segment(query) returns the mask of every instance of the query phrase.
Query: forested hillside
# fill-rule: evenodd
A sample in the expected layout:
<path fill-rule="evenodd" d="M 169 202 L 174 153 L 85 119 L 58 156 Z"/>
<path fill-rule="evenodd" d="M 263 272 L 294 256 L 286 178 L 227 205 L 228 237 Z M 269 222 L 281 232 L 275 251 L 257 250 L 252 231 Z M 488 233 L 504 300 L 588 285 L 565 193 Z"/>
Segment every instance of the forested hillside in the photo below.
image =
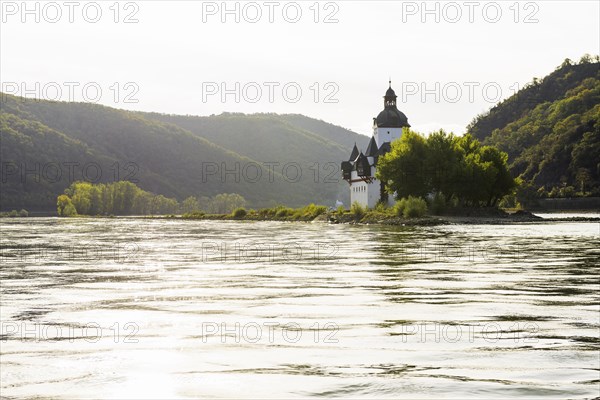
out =
<path fill-rule="evenodd" d="M 226 114 L 212 117 L 182 117 L 124 111 L 93 104 L 38 101 L 1 94 L 0 107 L 2 182 L 1 209 L 55 210 L 57 196 L 74 181 L 87 180 L 96 183 L 109 183 L 128 179 L 144 190 L 180 200 L 189 196 L 208 197 L 221 193 L 236 193 L 244 196 L 250 206 L 272 206 L 278 204 L 297 206 L 313 202 L 333 205 L 337 199 L 347 200 L 347 185 L 339 178 L 338 161 L 346 158 L 355 141 L 366 143 L 367 138 L 339 127 L 305 117 L 291 116 Z"/>
<path fill-rule="evenodd" d="M 524 187 L 542 197 L 563 197 L 600 195 L 600 63 L 597 59 L 585 56 L 577 65 L 567 60 L 551 74 L 542 79 L 536 79 L 528 86 L 491 109 L 489 113 L 477 117 L 467 130 L 488 145 L 493 145 L 508 153 L 511 172 L 524 180 Z"/>
<path fill-rule="evenodd" d="M 309 160 L 322 163 L 333 162 L 337 165 L 343 159 L 347 158 L 347 149 L 352 148 L 355 142 L 362 148 L 366 148 L 369 138 L 365 136 L 359 135 L 328 123 L 299 115 L 286 114 L 282 115 L 272 114 L 259 114 L 249 115 L 233 113 L 226 113 L 216 116 L 205 117 L 172 115 L 150 113 L 142 115 L 147 118 L 173 124 L 183 128 L 214 143 L 256 160 L 267 161 L 300 161 Z"/>

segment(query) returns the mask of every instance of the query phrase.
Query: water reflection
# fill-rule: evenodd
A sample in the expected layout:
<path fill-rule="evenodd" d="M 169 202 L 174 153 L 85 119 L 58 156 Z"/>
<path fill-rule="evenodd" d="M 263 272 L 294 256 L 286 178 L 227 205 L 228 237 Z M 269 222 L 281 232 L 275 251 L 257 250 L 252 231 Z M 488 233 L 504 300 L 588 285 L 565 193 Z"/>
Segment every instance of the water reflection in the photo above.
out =
<path fill-rule="evenodd" d="M 3 396 L 150 398 L 179 397 L 449 397 L 453 398 L 528 397 L 587 398 L 599 396 L 599 318 L 600 242 L 597 223 L 570 223 L 479 226 L 405 227 L 343 226 L 318 224 L 221 222 L 123 219 L 32 219 L 2 220 L 1 257 L 1 387 Z"/>

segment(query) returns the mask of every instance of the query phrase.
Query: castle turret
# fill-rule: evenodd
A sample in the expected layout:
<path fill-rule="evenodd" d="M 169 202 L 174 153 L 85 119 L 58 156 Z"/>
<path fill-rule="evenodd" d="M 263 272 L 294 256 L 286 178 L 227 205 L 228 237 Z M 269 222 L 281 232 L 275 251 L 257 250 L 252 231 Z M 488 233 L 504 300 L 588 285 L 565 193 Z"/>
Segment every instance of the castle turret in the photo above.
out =
<path fill-rule="evenodd" d="M 364 153 L 360 151 L 355 143 L 349 160 L 341 163 L 343 179 L 350 184 L 351 203 L 357 202 L 363 206 L 374 208 L 379 201 L 389 205 L 395 204 L 394 196 L 389 196 L 385 191 L 384 184 L 375 178 L 377 165 L 379 158 L 391 150 L 391 142 L 401 137 L 403 128 L 410 127 L 406 116 L 397 107 L 397 97 L 390 84 L 384 96 L 384 109 L 373 121 L 373 134 Z"/>
<path fill-rule="evenodd" d="M 390 142 L 401 137 L 403 127 L 410 127 L 406 115 L 397 109 L 397 97 L 394 91 L 391 87 L 391 80 L 390 80 L 388 89 L 384 97 L 384 108 L 374 120 L 374 136 L 378 146 L 380 146 L 386 142 Z"/>

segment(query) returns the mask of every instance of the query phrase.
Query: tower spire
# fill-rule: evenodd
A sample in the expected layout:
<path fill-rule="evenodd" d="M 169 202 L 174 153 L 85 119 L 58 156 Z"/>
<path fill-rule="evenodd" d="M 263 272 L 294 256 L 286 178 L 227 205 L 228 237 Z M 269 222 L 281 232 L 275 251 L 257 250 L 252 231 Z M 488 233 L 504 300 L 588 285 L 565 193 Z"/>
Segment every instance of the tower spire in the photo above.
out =
<path fill-rule="evenodd" d="M 395 108 L 396 106 L 396 101 L 397 97 L 394 91 L 391 87 L 391 77 L 390 75 L 389 82 L 389 87 L 386 92 L 384 98 L 384 104 L 385 108 L 391 107 Z"/>

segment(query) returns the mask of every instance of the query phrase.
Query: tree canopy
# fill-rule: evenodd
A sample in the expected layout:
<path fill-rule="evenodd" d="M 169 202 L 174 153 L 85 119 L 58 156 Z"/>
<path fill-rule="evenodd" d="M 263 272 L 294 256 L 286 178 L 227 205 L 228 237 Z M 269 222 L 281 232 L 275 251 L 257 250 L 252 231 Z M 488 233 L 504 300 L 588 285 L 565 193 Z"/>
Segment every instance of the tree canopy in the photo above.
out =
<path fill-rule="evenodd" d="M 394 193 L 398 199 L 413 196 L 423 197 L 429 194 L 442 195 L 447 201 L 454 198 L 465 206 L 495 206 L 502 197 L 512 192 L 517 186 L 508 169 L 507 154 L 491 146 L 482 146 L 479 141 L 469 134 L 459 137 L 447 133 L 442 130 L 433 133 L 427 137 L 411 130 L 406 130 L 400 138 L 392 143 L 390 152 L 379 158 L 377 166 L 377 178 L 384 182 L 389 193 Z"/>
<path fill-rule="evenodd" d="M 64 194 L 57 196 L 57 209 L 59 216 L 92 215 L 156 215 L 173 214 L 181 212 L 196 212 L 200 211 L 217 214 L 226 214 L 246 205 L 246 201 L 243 196 L 234 193 L 226 194 L 219 194 L 211 198 L 205 197 L 198 198 L 191 196 L 187 198 L 180 204 L 176 199 L 154 194 L 141 189 L 129 181 L 123 181 L 107 184 L 96 184 L 80 181 L 72 184 L 66 189 Z"/>

